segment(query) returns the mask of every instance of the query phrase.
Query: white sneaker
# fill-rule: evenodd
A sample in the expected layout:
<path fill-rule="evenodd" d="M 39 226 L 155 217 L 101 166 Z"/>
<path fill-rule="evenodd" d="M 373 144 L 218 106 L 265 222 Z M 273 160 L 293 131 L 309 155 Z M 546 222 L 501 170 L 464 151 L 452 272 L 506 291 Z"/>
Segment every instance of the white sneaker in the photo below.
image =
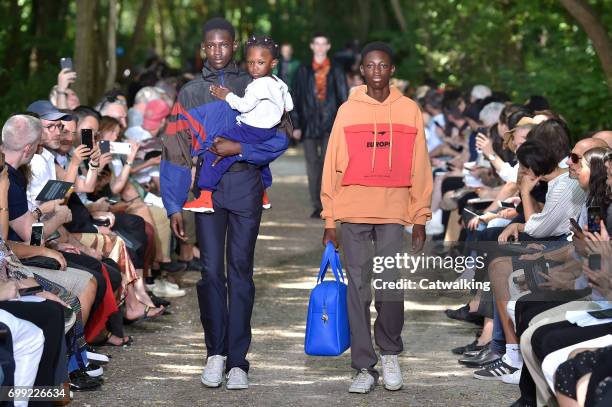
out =
<path fill-rule="evenodd" d="M 227 376 L 226 384 L 226 388 L 230 390 L 247 389 L 249 386 L 247 373 L 240 368 L 234 366 L 229 372 Z"/>
<path fill-rule="evenodd" d="M 518 385 L 520 381 L 521 371 L 523 369 L 519 369 L 512 373 L 506 374 L 501 377 L 502 382 L 507 384 L 511 384 Z"/>
<path fill-rule="evenodd" d="M 106 355 L 101 354 L 88 351 L 86 351 L 86 355 L 88 360 L 91 362 L 93 362 L 98 365 L 103 365 L 108 364 L 110 360 L 108 356 Z"/>
<path fill-rule="evenodd" d="M 174 298 L 181 297 L 186 295 L 186 291 L 182 289 L 173 288 L 173 287 L 169 285 L 167 281 L 163 280 L 156 280 L 156 283 L 152 290 L 152 291 L 155 296 L 169 298 Z"/>
<path fill-rule="evenodd" d="M 392 391 L 398 390 L 403 387 L 403 380 L 401 371 L 397 355 L 381 355 L 382 367 L 382 374 L 383 382 L 385 389 Z"/>
<path fill-rule="evenodd" d="M 375 387 L 376 383 L 376 379 L 370 373 L 367 369 L 361 369 L 354 379 L 349 388 L 349 393 L 357 393 L 364 394 L 368 393 Z"/>
<path fill-rule="evenodd" d="M 206 365 L 201 376 L 201 381 L 205 386 L 210 387 L 219 387 L 223 380 L 223 375 L 225 368 L 225 363 L 226 357 L 219 355 L 215 355 L 208 357 Z"/>
<path fill-rule="evenodd" d="M 180 289 L 179 285 L 175 283 L 173 283 L 168 280 L 164 278 L 165 279 L 161 279 L 166 285 L 172 288 L 177 290 Z"/>
<path fill-rule="evenodd" d="M 102 376 L 104 371 L 102 367 L 97 365 L 92 364 L 88 364 L 86 368 L 85 367 L 85 371 L 88 376 L 93 378 Z"/>

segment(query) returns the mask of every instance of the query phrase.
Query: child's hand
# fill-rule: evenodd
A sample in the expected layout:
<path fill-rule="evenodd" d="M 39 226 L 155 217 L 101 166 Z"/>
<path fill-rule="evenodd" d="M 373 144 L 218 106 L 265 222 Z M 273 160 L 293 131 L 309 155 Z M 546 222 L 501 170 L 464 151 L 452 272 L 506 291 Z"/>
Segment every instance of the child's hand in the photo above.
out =
<path fill-rule="evenodd" d="M 217 85 L 211 85 L 210 88 L 210 93 L 214 96 L 220 99 L 225 100 L 226 96 L 230 93 L 230 89 Z"/>

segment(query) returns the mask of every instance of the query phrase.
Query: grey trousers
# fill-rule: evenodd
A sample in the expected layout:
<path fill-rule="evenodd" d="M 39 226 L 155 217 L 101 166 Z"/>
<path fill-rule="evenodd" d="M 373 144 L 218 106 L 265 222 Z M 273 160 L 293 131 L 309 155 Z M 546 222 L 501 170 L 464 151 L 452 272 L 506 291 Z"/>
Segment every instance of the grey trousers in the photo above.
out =
<path fill-rule="evenodd" d="M 372 343 L 370 306 L 372 299 L 373 256 L 388 256 L 395 257 L 396 253 L 400 253 L 404 245 L 404 226 L 397 224 L 384 224 L 380 225 L 341 223 L 341 246 L 344 252 L 344 267 L 348 276 L 348 293 L 347 297 L 349 321 L 351 333 L 351 366 L 357 370 L 368 369 L 375 378 L 379 376 L 375 368 L 378 358 Z M 375 341 L 382 355 L 399 354 L 403 349 L 401 334 L 404 323 L 403 290 L 385 290 L 375 289 L 375 307 L 377 314 L 374 326 L 374 335 Z M 374 278 L 386 281 L 395 281 L 399 276 L 398 269 L 389 269 L 379 274 L 374 274 Z"/>
<path fill-rule="evenodd" d="M 304 139 L 303 144 L 304 152 L 311 203 L 314 209 L 321 210 L 322 206 L 320 198 L 321 183 L 323 166 L 324 161 L 329 138 L 329 134 L 325 134 L 321 138 L 313 139 Z"/>

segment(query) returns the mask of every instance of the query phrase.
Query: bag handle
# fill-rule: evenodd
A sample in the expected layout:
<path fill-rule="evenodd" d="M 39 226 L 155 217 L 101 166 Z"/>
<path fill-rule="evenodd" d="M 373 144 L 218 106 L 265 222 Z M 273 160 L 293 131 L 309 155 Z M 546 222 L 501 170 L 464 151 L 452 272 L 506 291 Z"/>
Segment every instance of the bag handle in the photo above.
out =
<path fill-rule="evenodd" d="M 340 261 L 338 253 L 333 244 L 334 243 L 328 242 L 323 255 L 317 280 L 317 284 L 323 281 L 327 270 L 327 266 L 331 264 L 332 271 L 337 282 L 344 282 L 344 278 Z"/>

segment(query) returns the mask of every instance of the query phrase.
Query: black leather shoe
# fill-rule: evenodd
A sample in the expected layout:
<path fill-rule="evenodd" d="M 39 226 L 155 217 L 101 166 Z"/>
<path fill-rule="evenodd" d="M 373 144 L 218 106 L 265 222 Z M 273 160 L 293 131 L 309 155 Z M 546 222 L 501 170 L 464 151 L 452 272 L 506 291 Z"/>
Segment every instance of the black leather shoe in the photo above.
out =
<path fill-rule="evenodd" d="M 474 340 L 473 342 L 467 345 L 455 348 L 450 351 L 454 354 L 468 356 L 473 356 L 480 352 L 483 349 L 488 346 L 488 344 L 482 345 L 477 345 L 478 341 Z"/>
<path fill-rule="evenodd" d="M 70 374 L 70 390 L 75 391 L 91 391 L 100 389 L 100 388 L 104 380 L 100 379 L 91 377 L 85 372 L 81 370 L 76 370 Z"/>
<path fill-rule="evenodd" d="M 454 310 L 449 309 L 445 310 L 445 313 L 449 318 L 462 321 L 467 322 L 473 323 L 477 325 L 484 325 L 484 318 L 476 313 L 470 312 L 468 307 L 470 306 L 466 305 L 458 309 Z"/>
<path fill-rule="evenodd" d="M 458 360 L 459 363 L 467 367 L 476 368 L 481 367 L 488 364 L 496 361 L 501 358 L 501 355 L 491 351 L 489 347 L 487 347 L 480 351 L 477 355 L 470 357 L 465 357 Z"/>
<path fill-rule="evenodd" d="M 321 209 L 316 209 L 311 213 L 310 218 L 313 218 L 320 219 L 320 215 L 322 211 Z"/>
<path fill-rule="evenodd" d="M 187 265 L 186 266 L 186 270 L 202 272 L 203 270 L 203 266 L 199 259 L 193 258 L 193 259 L 189 261 L 185 261 L 179 260 L 179 263 Z"/>

